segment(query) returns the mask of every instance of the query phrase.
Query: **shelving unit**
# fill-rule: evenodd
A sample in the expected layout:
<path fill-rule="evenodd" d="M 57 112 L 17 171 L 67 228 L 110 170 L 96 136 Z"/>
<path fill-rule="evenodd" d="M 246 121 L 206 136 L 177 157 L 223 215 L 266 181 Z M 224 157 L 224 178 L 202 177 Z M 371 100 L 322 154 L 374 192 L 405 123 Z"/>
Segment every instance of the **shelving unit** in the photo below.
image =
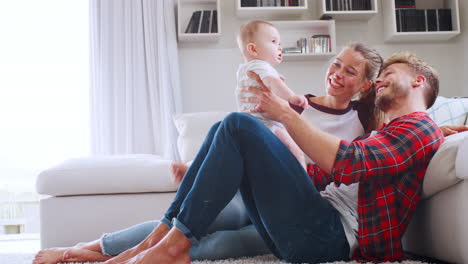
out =
<path fill-rule="evenodd" d="M 336 41 L 335 20 L 298 20 L 296 21 L 268 21 L 271 23 L 278 29 L 281 35 L 281 40 L 283 48 L 295 46 L 298 39 L 315 35 L 330 35 L 331 52 L 321 53 L 311 53 L 289 54 L 283 54 L 284 60 L 286 61 L 301 60 L 305 60 L 326 59 L 331 57 L 336 54 Z"/>
<path fill-rule="evenodd" d="M 326 7 L 326 0 L 317 0 L 318 8 L 320 15 L 329 15 L 333 17 L 333 19 L 338 20 L 368 20 L 373 16 L 378 13 L 378 5 L 377 0 L 371 0 L 371 10 L 359 10 L 339 11 L 327 10 Z M 386 2 L 389 1 L 395 1 L 393 0 L 382 0 Z"/>
<path fill-rule="evenodd" d="M 395 11 L 395 0 L 382 0 L 382 10 L 384 18 L 384 33 L 386 42 L 415 42 L 438 41 L 442 41 L 447 40 L 459 34 L 460 34 L 459 9 L 458 0 L 416 0 L 416 8 L 421 9 L 427 9 L 450 8 L 452 17 L 452 31 L 436 31 L 414 32 L 397 32 L 397 27 Z"/>
<path fill-rule="evenodd" d="M 220 0 L 178 0 L 177 12 L 178 26 L 177 33 L 178 31 L 178 40 L 185 42 L 209 42 L 218 41 L 221 35 L 221 23 L 220 4 Z M 217 10 L 217 25 L 218 23 L 217 33 L 185 33 L 186 29 L 188 25 L 193 12 L 197 11 L 199 10 Z"/>
<path fill-rule="evenodd" d="M 308 11 L 308 0 L 299 0 L 299 6 L 290 6 L 286 7 L 280 6 L 274 6 L 252 7 L 241 7 L 241 0 L 236 0 L 235 3 L 237 16 L 241 18 L 252 18 L 271 19 L 271 20 L 279 18 L 286 18 L 290 19 L 301 15 Z"/>

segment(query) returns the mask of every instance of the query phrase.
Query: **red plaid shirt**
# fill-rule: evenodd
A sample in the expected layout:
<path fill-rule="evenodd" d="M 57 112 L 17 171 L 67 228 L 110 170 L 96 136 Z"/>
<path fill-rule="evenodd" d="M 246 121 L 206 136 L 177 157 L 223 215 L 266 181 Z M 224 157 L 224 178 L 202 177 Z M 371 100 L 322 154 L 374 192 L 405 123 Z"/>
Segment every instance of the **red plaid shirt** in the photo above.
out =
<path fill-rule="evenodd" d="M 428 163 L 438 148 L 444 141 L 442 132 L 429 117 L 425 112 L 415 112 L 392 120 L 389 124 L 385 125 L 373 136 L 366 135 L 356 139 L 352 142 L 341 141 L 332 172 L 328 174 L 316 165 L 308 165 L 308 172 L 315 186 L 321 191 L 333 181 L 337 184 L 341 183 L 348 184 L 359 182 L 358 201 L 358 235 L 359 247 L 353 253 L 353 259 L 371 261 L 387 261 L 402 260 L 403 252 L 401 238 L 405 231 L 412 215 L 420 198 L 423 180 Z"/>

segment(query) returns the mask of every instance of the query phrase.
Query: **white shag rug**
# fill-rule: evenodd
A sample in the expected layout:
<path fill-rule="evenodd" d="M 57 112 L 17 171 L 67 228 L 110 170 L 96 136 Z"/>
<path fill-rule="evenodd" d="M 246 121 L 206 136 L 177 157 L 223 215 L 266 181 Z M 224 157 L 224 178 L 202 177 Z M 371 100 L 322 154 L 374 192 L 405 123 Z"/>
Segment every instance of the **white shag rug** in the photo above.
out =
<path fill-rule="evenodd" d="M 193 261 L 192 264 L 286 264 L 286 262 L 281 261 L 272 255 L 267 255 L 263 256 L 259 256 L 250 258 L 234 259 L 223 260 L 213 261 Z M 7 253 L 6 253 L 2 253 L 0 256 L 0 263 L 3 264 L 31 264 L 34 254 Z M 414 261 L 405 261 L 401 262 L 386 262 L 386 264 L 427 264 L 426 262 Z M 335 262 L 332 264 L 359 264 L 356 262 L 352 261 L 350 262 Z M 94 263 L 88 262 L 84 263 L 74 263 L 77 264 L 99 264 L 96 262 Z"/>

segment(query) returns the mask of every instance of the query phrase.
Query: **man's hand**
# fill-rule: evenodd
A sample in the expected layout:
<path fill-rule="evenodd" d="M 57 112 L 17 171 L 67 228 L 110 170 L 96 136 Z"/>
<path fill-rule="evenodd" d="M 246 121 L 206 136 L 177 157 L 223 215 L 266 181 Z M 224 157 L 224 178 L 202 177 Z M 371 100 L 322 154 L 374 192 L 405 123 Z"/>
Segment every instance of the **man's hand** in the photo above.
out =
<path fill-rule="evenodd" d="M 447 126 L 441 126 L 440 128 L 442 131 L 444 136 L 448 136 L 460 132 L 468 131 L 468 126 L 466 125 L 455 126 L 449 125 L 445 125 Z"/>
<path fill-rule="evenodd" d="M 292 112 L 296 113 L 289 107 L 289 103 L 273 93 L 263 82 L 258 75 L 253 72 L 249 71 L 248 76 L 257 82 L 260 87 L 244 87 L 243 89 L 247 92 L 249 92 L 255 95 L 255 97 L 251 97 L 243 98 L 244 102 L 252 103 L 256 103 L 257 105 L 254 110 L 250 111 L 250 113 L 259 113 L 263 114 L 266 118 L 280 122 L 286 117 L 288 113 Z"/>

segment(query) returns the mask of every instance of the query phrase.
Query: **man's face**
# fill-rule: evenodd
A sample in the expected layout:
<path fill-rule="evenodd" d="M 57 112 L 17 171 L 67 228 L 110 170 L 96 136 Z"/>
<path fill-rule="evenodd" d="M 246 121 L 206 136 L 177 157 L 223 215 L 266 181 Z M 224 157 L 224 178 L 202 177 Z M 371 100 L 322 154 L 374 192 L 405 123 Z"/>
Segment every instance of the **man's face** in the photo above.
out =
<path fill-rule="evenodd" d="M 376 96 L 376 104 L 382 111 L 386 112 L 392 108 L 401 98 L 405 98 L 408 94 L 412 86 L 415 75 L 413 71 L 407 64 L 401 63 L 396 63 L 388 66 L 380 75 L 375 82 Z"/>

